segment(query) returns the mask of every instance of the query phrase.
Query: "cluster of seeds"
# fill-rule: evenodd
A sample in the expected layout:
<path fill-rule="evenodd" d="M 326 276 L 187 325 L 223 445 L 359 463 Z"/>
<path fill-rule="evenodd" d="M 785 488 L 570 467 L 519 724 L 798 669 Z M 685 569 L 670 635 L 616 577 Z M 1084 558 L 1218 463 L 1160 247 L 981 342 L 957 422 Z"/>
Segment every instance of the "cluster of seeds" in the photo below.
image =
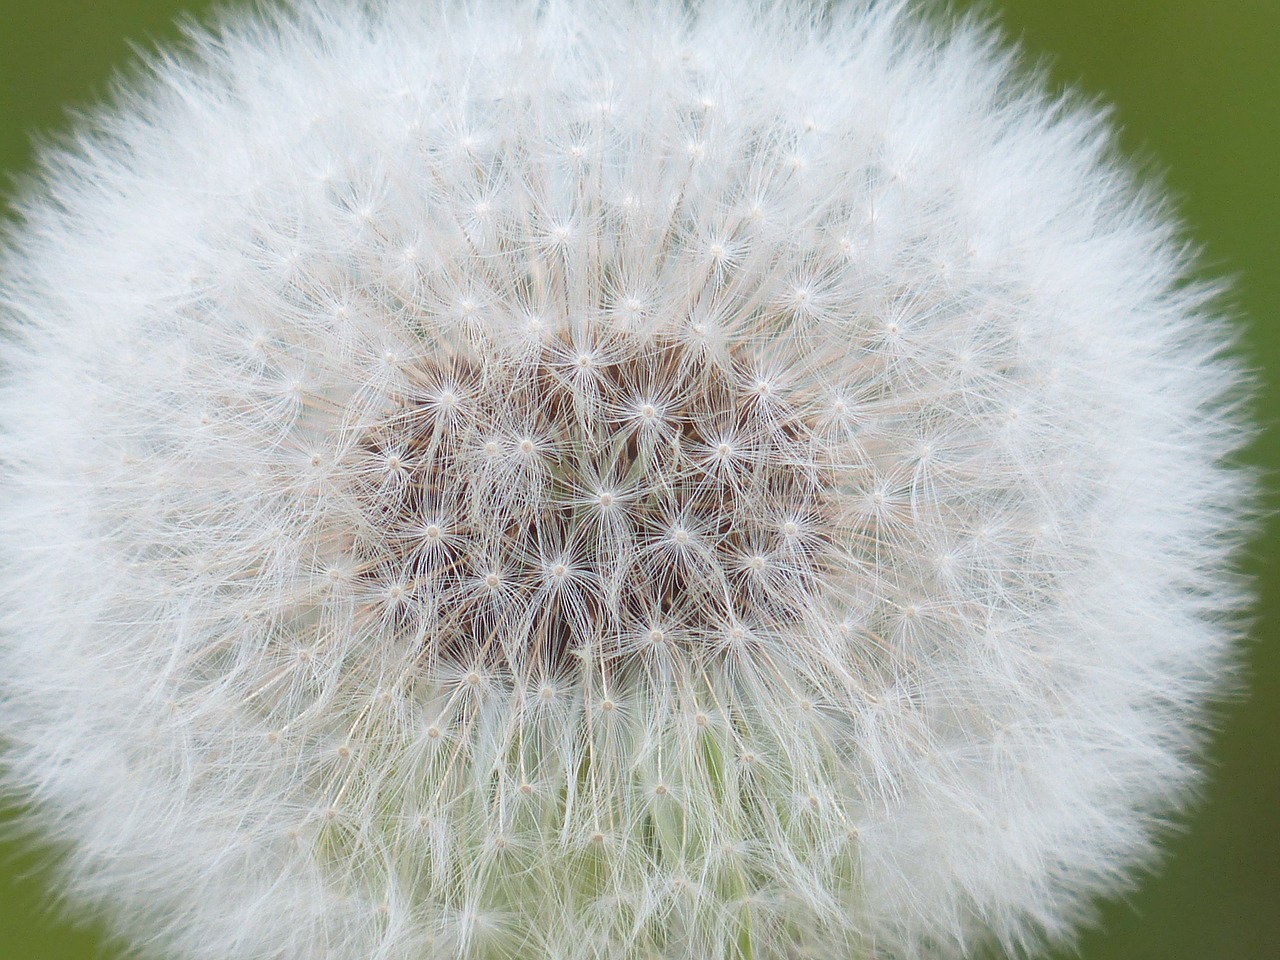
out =
<path fill-rule="evenodd" d="M 371 527 L 385 532 L 359 564 L 387 586 L 400 612 L 402 630 L 422 645 L 424 657 L 504 663 L 513 673 L 560 672 L 565 655 L 624 662 L 679 643 L 716 647 L 742 642 L 747 633 L 777 635 L 818 625 L 825 619 L 822 570 L 831 560 L 832 482 L 841 469 L 815 431 L 814 402 L 742 351 L 726 352 L 722 364 L 684 344 L 658 340 L 644 349 L 553 331 L 536 338 L 525 356 L 489 364 L 461 356 L 408 371 L 413 392 L 399 399 L 404 408 L 365 437 L 361 493 Z"/>
<path fill-rule="evenodd" d="M 71 850 L 71 889 L 122 916 L 157 953 L 196 960 L 720 960 L 965 957 L 993 938 L 1018 955 L 1068 935 L 1088 901 L 1152 851 L 1152 829 L 1190 782 L 1199 712 L 1234 636 L 1230 552 L 1243 483 L 1219 464 L 1240 441 L 1224 399 L 1237 381 L 1167 223 L 1137 201 L 1093 120 L 1025 89 L 983 31 L 963 25 L 947 40 L 891 3 L 311 0 L 237 19 L 156 68 L 160 76 L 54 159 L 0 263 L 0 360 L 0 697 L 5 775 Z"/>

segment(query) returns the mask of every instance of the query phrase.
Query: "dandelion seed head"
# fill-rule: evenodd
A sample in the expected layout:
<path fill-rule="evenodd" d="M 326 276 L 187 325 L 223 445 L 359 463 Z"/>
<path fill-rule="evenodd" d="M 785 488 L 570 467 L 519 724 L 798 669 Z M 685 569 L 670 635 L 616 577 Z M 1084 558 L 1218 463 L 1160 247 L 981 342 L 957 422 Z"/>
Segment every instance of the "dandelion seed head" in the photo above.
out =
<path fill-rule="evenodd" d="M 1238 376 L 1209 286 L 1195 283 L 1176 229 L 1108 152 L 1099 116 L 1052 100 L 1016 74 L 985 28 L 963 21 L 945 35 L 897 4 L 696 3 L 298 0 L 280 11 L 228 16 L 48 161 L 0 258 L 0 313 L 12 335 L 0 348 L 0 705 L 8 786 L 67 847 L 66 887 L 160 957 L 218 960 L 267 956 L 596 960 L 602 957 L 968 957 L 991 942 L 1015 953 L 1071 939 L 1092 902 L 1154 856 L 1157 827 L 1193 786 L 1205 703 L 1220 689 L 1244 596 L 1232 565 L 1249 483 L 1225 464 L 1242 442 Z"/>

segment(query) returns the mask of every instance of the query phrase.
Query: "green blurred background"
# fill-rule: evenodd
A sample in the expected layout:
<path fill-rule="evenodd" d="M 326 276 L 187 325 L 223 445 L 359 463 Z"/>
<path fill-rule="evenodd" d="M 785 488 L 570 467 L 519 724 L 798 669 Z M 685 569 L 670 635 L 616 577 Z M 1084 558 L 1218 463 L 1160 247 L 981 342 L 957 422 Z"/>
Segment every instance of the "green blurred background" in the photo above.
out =
<path fill-rule="evenodd" d="M 1280 253 L 1280 0 L 993 0 L 980 5 L 1024 45 L 1030 61 L 1049 63 L 1053 80 L 1114 104 L 1123 144 L 1173 192 L 1193 238 L 1205 247 L 1205 272 L 1237 280 L 1231 306 L 1246 324 L 1243 350 L 1264 381 L 1257 407 L 1266 429 L 1249 456 L 1271 473 L 1267 487 L 1274 492 L 1280 461 L 1280 376 Z M 1280 956 L 1280 642 L 1280 520 L 1272 517 L 1247 562 L 1259 579 L 1261 604 L 1248 655 L 1249 697 L 1226 706 L 1213 756 L 1214 774 L 1201 804 L 1172 841 L 1164 869 L 1125 901 L 1106 907 L 1101 928 L 1083 938 L 1085 960 L 1271 960 Z M 175 16 L 205 14 L 214 4 L 186 0 L 0 0 L 0 194 L 10 195 L 16 177 L 31 163 L 33 138 L 67 129 L 69 111 L 88 105 L 108 93 L 111 77 L 131 59 L 130 44 L 150 45 L 176 36 Z M 103 944 L 100 928 L 75 928 L 58 919 L 34 855 L 16 845 L 0 845 L 0 960 L 83 960 L 129 956 Z M 1272 512 L 1279 503 L 1272 492 L 1266 506 Z"/>

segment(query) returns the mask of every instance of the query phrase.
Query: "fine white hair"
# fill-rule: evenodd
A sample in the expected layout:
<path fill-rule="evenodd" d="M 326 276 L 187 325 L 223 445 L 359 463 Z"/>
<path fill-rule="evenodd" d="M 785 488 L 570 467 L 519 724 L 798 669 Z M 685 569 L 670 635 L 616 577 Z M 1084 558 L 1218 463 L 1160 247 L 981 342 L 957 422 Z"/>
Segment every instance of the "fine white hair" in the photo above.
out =
<path fill-rule="evenodd" d="M 309 0 L 223 17 L 85 121 L 72 144 L 47 153 L 0 254 L 0 724 L 6 789 L 29 806 L 23 824 L 65 850 L 63 886 L 145 954 L 170 960 L 959 958 L 991 944 L 1020 955 L 1066 939 L 1155 855 L 1161 827 L 1194 789 L 1208 702 L 1228 688 L 1246 590 L 1233 565 L 1248 513 L 1250 477 L 1229 464 L 1247 436 L 1231 335 L 1168 207 L 1118 160 L 1101 111 L 1045 93 L 985 25 L 964 19 L 943 31 L 896 2 L 842 4 L 657 0 Z"/>

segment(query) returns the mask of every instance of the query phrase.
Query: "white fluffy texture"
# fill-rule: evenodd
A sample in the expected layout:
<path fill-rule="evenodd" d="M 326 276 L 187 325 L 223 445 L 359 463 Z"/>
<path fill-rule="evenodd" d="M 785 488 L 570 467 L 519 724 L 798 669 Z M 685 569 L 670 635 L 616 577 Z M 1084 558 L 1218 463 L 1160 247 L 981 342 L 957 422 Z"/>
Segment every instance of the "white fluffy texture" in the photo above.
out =
<path fill-rule="evenodd" d="M 991 940 L 1017 953 L 1063 938 L 1153 850 L 1153 831 L 1192 784 L 1201 711 L 1227 665 L 1240 593 L 1229 565 L 1246 484 L 1222 463 L 1241 443 L 1223 331 L 1167 217 L 1113 162 L 1099 117 L 1029 90 L 985 30 L 962 24 L 946 39 L 888 3 L 829 16 L 712 1 L 690 16 L 673 4 L 323 2 L 204 33 L 47 164 L 3 255 L 1 682 L 8 785 L 32 805 L 29 821 L 68 849 L 66 886 L 152 955 L 170 958 L 908 958 L 967 956 Z"/>

